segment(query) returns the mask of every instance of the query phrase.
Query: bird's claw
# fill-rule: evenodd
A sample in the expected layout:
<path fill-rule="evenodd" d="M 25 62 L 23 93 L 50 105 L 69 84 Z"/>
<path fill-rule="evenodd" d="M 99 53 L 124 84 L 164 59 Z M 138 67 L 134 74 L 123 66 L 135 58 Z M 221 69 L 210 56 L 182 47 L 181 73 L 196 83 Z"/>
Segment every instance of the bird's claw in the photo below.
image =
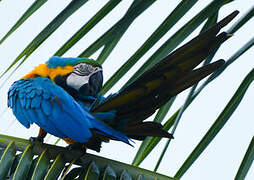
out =
<path fill-rule="evenodd" d="M 34 146 L 35 142 L 39 142 L 39 143 L 43 144 L 44 139 L 40 137 L 30 137 L 29 140 L 31 143 L 32 146 L 33 144 Z"/>
<path fill-rule="evenodd" d="M 84 147 L 82 143 L 74 142 L 76 143 L 69 144 L 66 148 L 71 151 L 72 150 L 78 150 L 82 152 L 84 155 L 86 153 L 86 149 Z"/>

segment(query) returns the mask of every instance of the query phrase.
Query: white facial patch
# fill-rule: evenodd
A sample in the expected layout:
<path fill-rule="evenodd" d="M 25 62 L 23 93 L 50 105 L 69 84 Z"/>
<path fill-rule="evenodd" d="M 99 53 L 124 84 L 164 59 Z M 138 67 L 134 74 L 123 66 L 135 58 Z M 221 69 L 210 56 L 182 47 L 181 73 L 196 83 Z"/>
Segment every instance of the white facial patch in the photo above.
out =
<path fill-rule="evenodd" d="M 92 65 L 84 63 L 81 63 L 75 66 L 74 65 L 74 69 L 72 73 L 67 77 L 66 81 L 67 85 L 77 90 L 79 90 L 84 84 L 88 84 L 90 76 L 91 76 L 95 73 L 96 73 L 103 70 L 99 67 L 93 67 Z"/>
<path fill-rule="evenodd" d="M 68 86 L 69 86 L 77 90 L 79 90 L 81 86 L 89 82 L 90 75 L 86 76 L 81 76 L 74 73 L 71 73 L 67 78 L 66 82 Z"/>

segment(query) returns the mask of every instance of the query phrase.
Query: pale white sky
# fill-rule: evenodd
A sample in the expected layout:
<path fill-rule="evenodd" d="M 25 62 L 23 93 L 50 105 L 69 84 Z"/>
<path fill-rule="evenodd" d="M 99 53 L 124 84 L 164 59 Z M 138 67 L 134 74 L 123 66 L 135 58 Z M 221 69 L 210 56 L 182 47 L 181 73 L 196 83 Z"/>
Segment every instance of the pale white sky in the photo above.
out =
<path fill-rule="evenodd" d="M 175 134 L 175 138 L 172 142 L 157 172 L 167 175 L 173 176 L 219 115 L 249 71 L 254 67 L 254 52 L 252 48 L 227 69 L 222 75 L 204 90 L 183 115 Z M 252 109 L 254 105 L 254 87 L 251 85 L 238 108 L 218 135 L 182 178 L 188 180 L 204 179 L 208 180 L 217 179 L 233 179 L 237 171 L 241 161 L 254 134 Z M 9 109 L 4 113 L 6 109 L 7 90 L 11 84 L 25 74 L 32 70 L 35 66 L 48 60 L 60 47 L 65 42 L 104 5 L 107 1 L 90 0 L 74 14 L 49 38 L 40 46 L 8 81 L 0 92 L 0 98 L 3 103 L 0 106 L 0 116 L 1 122 L 0 133 L 26 138 L 37 135 L 38 128 L 34 125 L 31 129 L 27 129 L 17 122 Z M 107 60 L 103 65 L 105 81 L 109 78 L 142 44 L 168 15 L 180 1 L 158 0 L 143 14 L 133 23 Z M 1 61 L 0 72 L 3 72 L 25 47 L 71 0 L 49 1 L 38 11 L 20 28 L 0 46 Z M 122 16 L 133 1 L 126 0 L 121 3 L 101 22 L 69 51 L 63 56 L 67 57 L 74 57 L 78 55 Z M 6 33 L 22 14 L 34 1 L 2 0 L 0 4 L 0 15 L 1 19 L 0 38 Z M 252 19 L 228 41 L 223 45 L 216 55 L 214 59 L 228 59 L 232 54 L 253 37 L 254 19 Z M 130 71 L 110 92 L 116 92 L 148 57 L 179 28 L 201 9 L 212 1 L 207 0 L 198 2 Z M 110 141 L 107 145 L 105 142 L 99 155 L 131 164 L 140 143 L 136 141 L 135 149 L 123 143 Z M 223 7 L 219 15 L 219 20 L 235 10 L 241 11 L 236 19 L 240 18 L 248 9 L 254 5 L 253 0 L 238 0 Z M 140 166 L 152 170 L 166 141 L 164 139 Z M 174 105 L 166 117 L 170 117 L 182 104 L 189 90 L 178 96 Z M 253 164 L 246 178 L 247 180 L 254 179 L 254 168 Z M 48 143 L 53 143 L 57 138 L 51 136 L 46 138 Z M 200 26 L 187 40 L 191 40 L 200 30 Z M 223 29 L 228 30 L 232 23 Z M 59 144 L 65 146 L 64 142 Z M 96 59 L 96 54 L 92 57 Z M 98 154 L 90 151 L 90 153 Z"/>

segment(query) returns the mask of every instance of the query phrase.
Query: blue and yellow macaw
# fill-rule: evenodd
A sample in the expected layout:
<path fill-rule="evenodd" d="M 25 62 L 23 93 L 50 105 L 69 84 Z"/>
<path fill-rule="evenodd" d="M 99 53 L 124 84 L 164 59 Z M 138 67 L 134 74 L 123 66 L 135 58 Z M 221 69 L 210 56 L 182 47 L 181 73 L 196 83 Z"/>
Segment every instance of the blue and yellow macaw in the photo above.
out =
<path fill-rule="evenodd" d="M 87 58 L 68 58 L 54 57 L 50 58 L 48 62 L 39 66 L 12 85 L 8 93 L 8 106 L 12 108 L 13 113 L 21 124 L 28 128 L 35 122 L 40 128 L 39 136 L 34 139 L 42 141 L 46 134 L 49 133 L 65 140 L 68 144 L 77 145 L 99 151 L 103 141 L 116 140 L 130 144 L 131 139 L 143 140 L 146 136 L 154 136 L 172 138 L 174 137 L 162 128 L 160 123 L 143 121 L 164 104 L 172 97 L 196 83 L 216 70 L 224 64 L 223 59 L 204 66 L 200 68 L 194 69 L 197 66 L 210 54 L 231 36 L 224 32 L 218 34 L 219 30 L 232 20 L 238 12 L 234 12 L 215 25 L 204 33 L 198 36 L 166 57 L 153 67 L 144 73 L 135 81 L 122 90 L 117 93 L 105 98 L 99 95 L 103 83 L 102 68 L 97 62 Z"/>

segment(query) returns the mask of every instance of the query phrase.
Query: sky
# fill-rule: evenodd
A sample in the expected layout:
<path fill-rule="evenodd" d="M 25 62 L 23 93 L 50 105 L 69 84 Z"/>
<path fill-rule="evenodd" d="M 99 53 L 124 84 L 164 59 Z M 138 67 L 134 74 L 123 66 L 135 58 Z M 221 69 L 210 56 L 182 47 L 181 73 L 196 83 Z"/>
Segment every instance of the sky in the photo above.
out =
<path fill-rule="evenodd" d="M 207 131 L 214 122 L 235 92 L 244 78 L 254 66 L 254 52 L 252 48 L 231 65 L 221 76 L 211 83 L 205 89 L 184 113 L 174 135 L 175 139 L 171 141 L 170 146 L 157 172 L 167 175 L 173 176 Z M 212 142 L 181 179 L 187 180 L 198 179 L 233 179 L 236 173 L 249 144 L 254 134 L 252 109 L 254 105 L 254 88 L 251 84 L 241 103 L 222 130 L 218 134 Z M 36 66 L 46 61 L 84 24 L 101 8 L 109 1 L 100 1 L 90 0 L 74 14 L 68 18 L 60 28 L 46 40 L 8 80 L 0 91 L 0 98 L 2 102 L 0 106 L 0 134 L 4 134 L 26 138 L 37 135 L 38 127 L 34 124 L 29 130 L 22 126 L 15 118 L 7 107 L 7 90 L 13 82 L 29 72 Z M 111 54 L 103 65 L 105 83 L 114 72 L 135 52 L 177 5 L 178 1 L 157 0 L 146 12 L 142 14 L 134 21 Z M 4 72 L 10 64 L 42 29 L 59 13 L 67 6 L 70 0 L 54 1 L 50 0 L 31 17 L 12 35 L 0 46 L 1 61 L 0 72 Z M 132 2 L 131 0 L 124 0 L 117 7 L 90 32 L 63 56 L 66 57 L 76 57 L 87 47 L 114 24 L 126 11 Z M 7 32 L 23 13 L 34 1 L 28 1 L 2 0 L 0 4 L 0 16 L 1 20 L 0 39 Z M 147 53 L 140 60 L 117 85 L 112 88 L 109 92 L 116 92 L 151 55 L 174 33 L 201 9 L 211 2 L 210 0 L 200 1 Z M 243 28 L 235 33 L 220 49 L 216 54 L 214 60 L 221 59 L 227 59 L 250 39 L 253 38 L 254 19 L 251 19 Z M 99 154 L 92 151 L 87 152 L 131 164 L 141 142 L 136 141 L 134 148 L 123 143 L 111 141 L 103 144 L 102 150 Z M 219 14 L 219 20 L 235 10 L 241 11 L 238 17 L 222 30 L 226 30 L 250 8 L 254 5 L 253 0 L 238 0 L 223 7 Z M 162 140 L 158 146 L 141 165 L 141 167 L 152 170 L 157 161 L 166 141 Z M 188 93 L 187 89 L 178 96 L 166 119 L 170 117 L 183 103 Z M 252 165 L 246 177 L 247 180 L 254 179 L 254 166 Z M 202 27 L 198 27 L 184 42 L 188 41 L 197 35 Z M 52 136 L 46 136 L 46 143 L 54 143 L 57 138 Z M 96 59 L 98 52 L 91 57 Z M 59 145 L 65 146 L 65 142 L 60 142 Z"/>

